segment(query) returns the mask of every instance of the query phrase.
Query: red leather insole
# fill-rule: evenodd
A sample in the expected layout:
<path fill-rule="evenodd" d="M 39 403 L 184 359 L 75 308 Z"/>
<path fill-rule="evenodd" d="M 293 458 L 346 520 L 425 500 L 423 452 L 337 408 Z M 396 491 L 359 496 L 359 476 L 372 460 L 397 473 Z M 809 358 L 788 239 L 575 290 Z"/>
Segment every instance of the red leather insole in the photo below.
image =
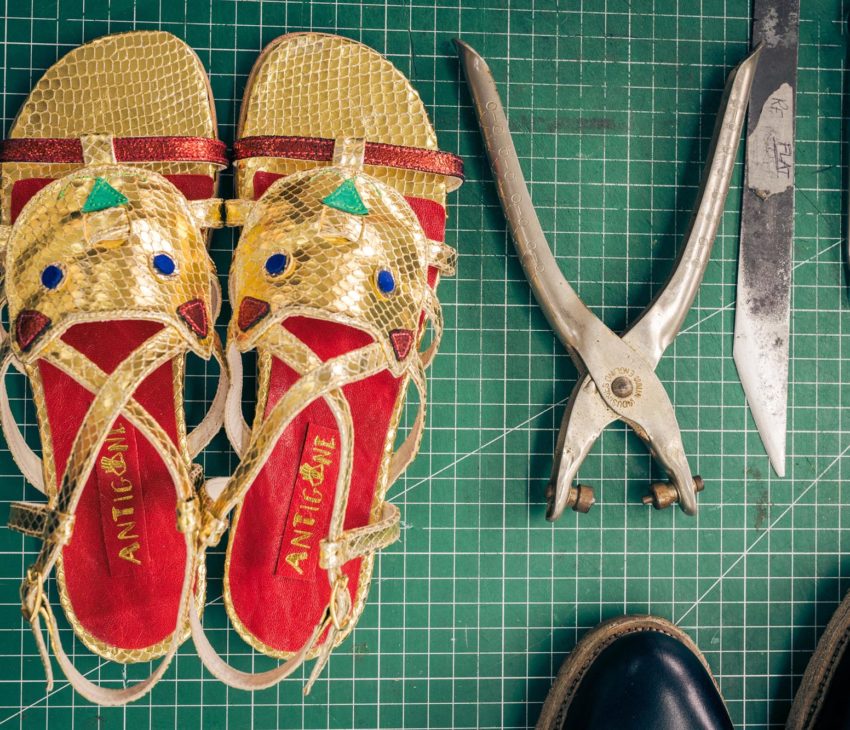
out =
<path fill-rule="evenodd" d="M 123 649 L 144 649 L 169 638 L 175 629 L 186 559 L 185 541 L 176 528 L 176 491 L 165 465 L 154 446 L 125 419 L 119 418 L 113 426 L 113 434 L 98 456 L 98 462 L 84 488 L 77 508 L 73 536 L 62 552 L 66 592 L 81 627 L 100 642 Z M 57 368 L 39 360 L 57 476 L 60 481 L 77 432 L 94 396 Z M 162 328 L 161 324 L 143 321 L 117 321 L 75 325 L 61 338 L 89 358 L 109 374 L 139 345 Z M 134 396 L 176 444 L 177 432 L 172 362 L 161 366 L 140 385 Z M 173 175 L 168 177 L 189 200 L 212 196 L 215 180 L 204 175 Z M 29 199 L 52 179 L 17 180 L 12 192 L 13 221 Z"/>
<path fill-rule="evenodd" d="M 327 405 L 321 399 L 305 408 L 285 431 L 243 501 L 236 531 L 230 533 L 229 591 L 232 607 L 239 622 L 264 644 L 284 653 L 300 650 L 320 620 L 331 596 L 326 571 L 315 565 L 321 539 L 328 535 L 321 518 L 329 518 L 336 484 L 322 483 L 322 497 L 316 512 L 304 511 L 304 481 L 298 477 L 303 464 L 314 465 L 316 460 L 304 458 L 302 452 L 308 427 L 325 435 L 338 429 L 335 420 Z M 402 381 L 385 371 L 343 388 L 354 422 L 353 472 L 345 520 L 345 530 L 368 524 L 387 432 Z M 325 360 L 371 343 L 372 338 L 364 332 L 343 325 L 293 316 L 283 324 Z M 272 366 L 266 414 L 300 376 L 276 358 Z M 349 562 L 344 568 L 353 601 L 359 586 L 360 559 Z M 290 542 L 294 514 L 302 515 L 298 527 L 311 534 L 294 546 Z M 299 577 L 285 560 L 286 556 L 303 552 L 310 556 L 296 563 L 306 574 Z M 308 519 L 316 519 L 316 525 L 307 524 Z"/>
<path fill-rule="evenodd" d="M 62 552 L 66 591 L 74 613 L 85 631 L 110 646 L 131 649 L 147 648 L 168 638 L 175 629 L 186 558 L 185 542 L 176 525 L 176 488 L 156 448 L 123 417 L 117 421 L 79 500 L 72 539 Z M 56 464 L 57 479 L 61 479 L 74 439 L 94 396 L 64 373 L 45 361 L 38 361 Z M 114 321 L 76 325 L 68 330 L 61 338 L 110 374 L 133 350 L 163 327 L 158 323 L 142 321 Z M 175 442 L 178 437 L 172 372 L 173 363 L 165 363 L 141 384 L 133 395 Z"/>
<path fill-rule="evenodd" d="M 329 478 L 318 491 L 306 483 L 301 469 L 315 467 L 323 452 L 308 448 L 318 438 L 325 443 L 338 426 L 324 400 L 319 400 L 304 408 L 283 433 L 243 501 L 236 528 L 230 530 L 228 588 L 234 618 L 264 644 L 279 652 L 297 652 L 310 637 L 330 600 L 330 588 L 326 572 L 317 566 L 319 542 L 325 538 L 335 491 L 335 480 Z M 345 530 L 368 525 L 377 482 L 377 475 L 392 414 L 403 381 L 384 371 L 342 389 L 352 415 L 354 433 L 352 478 L 344 523 Z M 372 342 L 372 337 L 362 331 L 339 324 L 302 317 L 290 317 L 282 325 L 298 337 L 324 361 Z M 429 238 L 443 240 L 446 214 L 444 207 L 430 200 L 407 198 Z M 276 358 L 272 363 L 266 414 L 300 377 Z M 259 171 L 253 176 L 253 193 L 257 200 L 281 174 Z M 353 602 L 359 588 L 360 558 L 344 565 Z M 428 285 L 436 288 L 438 277 L 437 268 L 429 267 Z M 304 575 L 298 575 L 286 559 L 294 557 Z M 338 459 L 331 459 L 329 475 L 337 474 Z"/>

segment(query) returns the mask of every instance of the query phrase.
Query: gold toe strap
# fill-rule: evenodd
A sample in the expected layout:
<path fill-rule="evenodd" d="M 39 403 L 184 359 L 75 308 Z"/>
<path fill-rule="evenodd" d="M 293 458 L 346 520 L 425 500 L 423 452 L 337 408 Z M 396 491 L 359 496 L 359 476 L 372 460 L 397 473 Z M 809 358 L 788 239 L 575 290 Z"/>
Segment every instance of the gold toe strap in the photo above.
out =
<path fill-rule="evenodd" d="M 365 526 L 344 531 L 334 541 L 322 540 L 320 547 L 320 566 L 327 570 L 341 567 L 350 561 L 371 554 L 396 542 L 400 536 L 400 512 L 394 504 L 384 501 L 380 520 Z"/>

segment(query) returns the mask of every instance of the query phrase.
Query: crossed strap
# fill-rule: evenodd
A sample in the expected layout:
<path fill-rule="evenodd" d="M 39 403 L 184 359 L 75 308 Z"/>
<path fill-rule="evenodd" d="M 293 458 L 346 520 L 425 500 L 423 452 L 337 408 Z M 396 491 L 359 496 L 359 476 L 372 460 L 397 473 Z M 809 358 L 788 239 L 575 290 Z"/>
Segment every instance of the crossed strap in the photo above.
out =
<path fill-rule="evenodd" d="M 165 672 L 180 643 L 192 595 L 197 562 L 195 535 L 199 511 L 194 487 L 199 475 L 157 422 L 132 396 L 141 383 L 160 366 L 186 353 L 188 347 L 182 335 L 173 327 L 165 327 L 142 344 L 108 375 L 82 354 L 56 337 L 45 345 L 39 357 L 64 372 L 93 394 L 94 398 L 75 437 L 59 488 L 46 505 L 15 501 L 11 506 L 9 526 L 25 534 L 41 538 L 43 543 L 35 563 L 29 568 L 21 587 L 22 613 L 31 625 L 45 671 L 49 691 L 53 684 L 52 669 L 42 627 L 43 623 L 60 667 L 76 690 L 90 701 L 105 705 L 120 705 L 138 699 L 149 691 Z M 62 647 L 56 621 L 45 590 L 45 581 L 72 535 L 77 505 L 112 425 L 119 416 L 127 418 L 157 449 L 177 490 L 177 526 L 184 536 L 187 555 L 175 628 L 159 665 L 147 679 L 120 690 L 107 689 L 90 681 L 75 668 Z M 0 350 L 0 413 L 5 434 L 16 462 L 27 465 L 25 476 L 40 475 L 32 484 L 45 492 L 39 458 L 27 447 L 9 408 L 5 379 L 10 363 L 19 368 L 10 349 L 8 336 L 4 332 Z M 222 367 L 222 377 L 210 410 L 186 441 L 190 453 L 200 451 L 220 427 L 227 388 L 226 365 L 223 360 L 220 343 L 216 337 L 213 350 Z"/>
<path fill-rule="evenodd" d="M 230 686 L 247 690 L 265 689 L 289 676 L 318 648 L 317 659 L 304 690 L 308 693 L 326 663 L 338 637 L 354 618 L 347 576 L 342 569 L 349 561 L 368 556 L 394 543 L 400 537 L 400 512 L 394 504 L 384 501 L 372 522 L 364 526 L 347 530 L 343 528 L 352 474 L 354 427 L 349 405 L 342 391 L 346 385 L 368 378 L 388 367 L 385 350 L 376 342 L 323 362 L 308 346 L 280 325 L 271 325 L 263 335 L 262 347 L 301 376 L 252 432 L 241 413 L 242 377 L 241 354 L 233 342 L 227 348 L 227 359 L 232 378 L 226 405 L 225 426 L 241 461 L 230 480 L 212 480 L 206 483 L 202 518 L 198 534 L 200 559 L 207 547 L 217 545 L 228 526 L 228 515 L 242 501 L 287 427 L 308 404 L 323 398 L 334 417 L 340 434 L 340 464 L 328 536 L 320 542 L 320 567 L 326 570 L 331 589 L 329 603 L 306 643 L 277 668 L 260 673 L 243 672 L 229 665 L 211 646 L 194 606 L 190 606 L 190 628 L 200 658 L 212 674 Z M 433 329 L 432 342 L 426 351 L 414 354 L 406 372 L 419 393 L 419 409 L 409 433 L 399 449 L 385 456 L 389 485 L 398 478 L 418 452 L 424 427 L 427 391 L 424 371 L 439 346 L 442 330 L 441 308 L 432 288 L 426 287 L 423 328 L 429 321 Z M 439 262 L 452 260 L 447 256 Z"/>

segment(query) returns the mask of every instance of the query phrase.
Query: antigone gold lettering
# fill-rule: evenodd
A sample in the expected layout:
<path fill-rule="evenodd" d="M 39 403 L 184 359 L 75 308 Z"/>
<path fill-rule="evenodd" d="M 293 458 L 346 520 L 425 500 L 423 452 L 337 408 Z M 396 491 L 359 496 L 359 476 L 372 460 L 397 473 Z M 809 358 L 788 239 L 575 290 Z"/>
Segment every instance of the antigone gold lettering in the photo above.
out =
<path fill-rule="evenodd" d="M 121 547 L 118 552 L 119 558 L 140 566 L 141 562 L 135 555 L 140 550 L 139 535 L 134 533 L 137 522 L 135 520 L 119 521 L 134 515 L 135 509 L 133 502 L 136 497 L 132 481 L 125 476 L 128 469 L 124 454 L 130 449 L 125 439 L 126 430 L 123 425 L 112 428 L 106 440 L 106 450 L 112 456 L 103 456 L 100 460 L 100 467 L 105 474 L 117 476 L 119 480 L 114 480 L 109 484 L 113 493 L 111 514 L 113 521 L 118 529 L 117 539 L 124 542 L 134 541 Z"/>
<path fill-rule="evenodd" d="M 138 535 L 133 534 L 129 534 L 135 526 L 135 521 L 129 521 L 131 522 L 122 523 L 118 526 L 124 528 L 119 532 L 118 537 L 119 540 L 123 540 L 138 539 Z"/>
<path fill-rule="evenodd" d="M 299 563 L 304 560 L 308 558 L 308 552 L 300 552 L 298 553 L 291 553 L 286 556 L 285 560 L 301 575 L 303 575 L 303 569 L 301 569 Z"/>
<path fill-rule="evenodd" d="M 296 502 L 297 506 L 291 518 L 290 525 L 296 535 L 289 540 L 290 549 L 284 559 L 300 576 L 304 574 L 301 563 L 309 559 L 314 541 L 314 531 L 305 529 L 297 529 L 301 527 L 313 527 L 317 520 L 305 513 L 316 513 L 320 510 L 325 495 L 320 488 L 325 482 L 325 467 L 332 466 L 336 444 L 334 438 L 326 439 L 316 436 L 312 443 L 312 455 L 307 449 L 308 457 L 299 467 L 299 476 L 309 486 L 303 486 L 300 493 L 296 493 L 296 500 L 300 495 L 300 503 Z"/>
<path fill-rule="evenodd" d="M 140 549 L 140 545 L 137 541 L 130 545 L 123 547 L 119 552 L 119 557 L 129 562 L 139 565 L 142 563 L 135 557 L 135 552 Z"/>

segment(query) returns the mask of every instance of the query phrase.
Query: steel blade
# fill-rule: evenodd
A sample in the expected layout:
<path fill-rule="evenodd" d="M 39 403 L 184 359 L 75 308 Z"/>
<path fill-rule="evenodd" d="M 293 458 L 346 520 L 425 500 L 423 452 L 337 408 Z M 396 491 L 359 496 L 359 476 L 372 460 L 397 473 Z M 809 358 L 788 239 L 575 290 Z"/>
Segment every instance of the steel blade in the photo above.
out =
<path fill-rule="evenodd" d="M 799 10 L 799 0 L 755 0 L 752 46 L 762 45 L 762 55 L 752 86 L 748 116 L 745 183 L 743 194 L 735 323 L 734 360 L 758 430 L 774 470 L 781 478 L 785 473 L 790 308 L 794 206 L 794 148 Z"/>

